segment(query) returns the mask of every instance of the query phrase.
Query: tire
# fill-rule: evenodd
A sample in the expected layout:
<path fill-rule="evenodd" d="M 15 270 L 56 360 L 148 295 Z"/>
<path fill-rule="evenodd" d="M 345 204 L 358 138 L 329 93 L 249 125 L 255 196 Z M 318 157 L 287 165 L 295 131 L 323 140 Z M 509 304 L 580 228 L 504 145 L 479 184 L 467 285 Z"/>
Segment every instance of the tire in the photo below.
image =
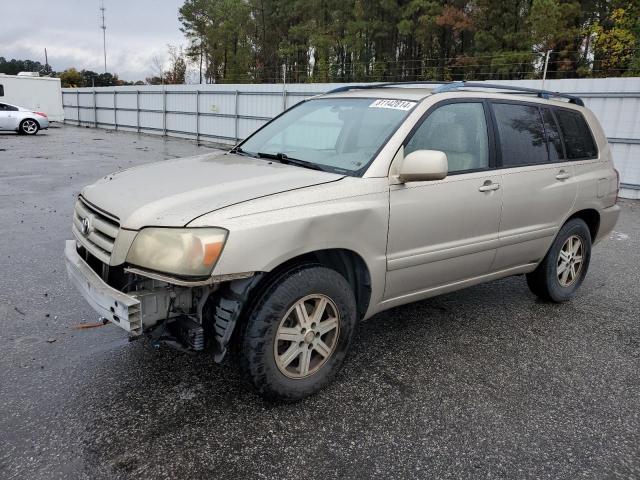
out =
<path fill-rule="evenodd" d="M 18 133 L 28 135 L 36 135 L 40 128 L 37 121 L 29 118 L 28 118 L 21 121 L 18 129 Z"/>
<path fill-rule="evenodd" d="M 315 393 L 331 381 L 343 363 L 350 344 L 356 322 L 356 303 L 352 289 L 344 277 L 334 270 L 318 265 L 303 265 L 288 271 L 276 278 L 266 289 L 249 313 L 240 341 L 240 359 L 242 368 L 260 394 L 265 398 L 283 401 L 296 401 Z M 323 316 L 316 323 L 314 315 L 322 309 Z M 299 321 L 301 315 L 306 318 L 304 322 Z M 301 311 L 305 305 L 306 314 Z M 336 327 L 327 331 L 335 323 Z"/>
<path fill-rule="evenodd" d="M 560 303 L 571 299 L 581 285 L 587 273 L 590 261 L 592 241 L 590 231 L 587 225 L 582 219 L 575 218 L 566 222 L 560 230 L 546 256 L 534 271 L 526 275 L 528 286 L 533 293 L 544 300 Z"/>

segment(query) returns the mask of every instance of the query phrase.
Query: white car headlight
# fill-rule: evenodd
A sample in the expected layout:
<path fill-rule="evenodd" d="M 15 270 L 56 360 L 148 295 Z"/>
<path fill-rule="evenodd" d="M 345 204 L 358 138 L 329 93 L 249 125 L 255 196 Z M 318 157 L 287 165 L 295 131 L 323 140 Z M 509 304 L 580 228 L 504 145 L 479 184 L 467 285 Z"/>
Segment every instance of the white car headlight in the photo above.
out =
<path fill-rule="evenodd" d="M 227 236 L 227 231 L 220 228 L 154 228 L 143 228 L 137 235 L 127 255 L 127 262 L 133 265 L 156 271 L 180 276 L 197 277 L 202 277 L 210 275 L 223 249 Z"/>

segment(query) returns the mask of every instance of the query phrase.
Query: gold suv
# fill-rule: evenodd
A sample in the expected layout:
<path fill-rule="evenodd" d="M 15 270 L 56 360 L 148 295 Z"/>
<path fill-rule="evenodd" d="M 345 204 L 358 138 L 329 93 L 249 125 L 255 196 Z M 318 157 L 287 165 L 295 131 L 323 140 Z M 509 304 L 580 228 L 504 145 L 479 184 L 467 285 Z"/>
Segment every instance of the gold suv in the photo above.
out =
<path fill-rule="evenodd" d="M 262 395 L 293 401 L 317 391 L 333 377 L 344 361 L 356 323 L 389 308 L 507 276 L 525 274 L 531 292 L 546 300 L 560 303 L 573 297 L 587 274 L 592 247 L 612 230 L 620 213 L 616 203 L 619 182 L 607 140 L 597 120 L 578 97 L 543 91 L 459 82 L 436 86 L 426 83 L 346 86 L 302 102 L 263 126 L 231 151 L 156 163 L 112 174 L 83 189 L 74 207 L 73 238 L 66 245 L 67 270 L 73 283 L 101 317 L 122 327 L 134 338 L 146 334 L 154 344 L 210 353 L 219 362 L 232 345 L 247 375 Z"/>

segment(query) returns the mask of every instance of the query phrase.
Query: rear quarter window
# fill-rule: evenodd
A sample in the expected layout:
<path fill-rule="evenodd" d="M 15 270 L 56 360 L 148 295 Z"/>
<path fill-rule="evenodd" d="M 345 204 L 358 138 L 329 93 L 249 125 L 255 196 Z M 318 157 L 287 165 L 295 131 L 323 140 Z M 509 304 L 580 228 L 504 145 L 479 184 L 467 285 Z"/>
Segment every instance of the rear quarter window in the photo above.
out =
<path fill-rule="evenodd" d="M 524 104 L 493 103 L 492 107 L 494 112 L 498 133 L 502 166 L 509 167 L 538 164 L 548 162 L 548 155 L 545 134 L 541 116 L 538 107 Z"/>
<path fill-rule="evenodd" d="M 564 141 L 567 158 L 572 160 L 581 159 L 588 159 L 597 157 L 597 148 L 591 132 L 583 115 L 579 112 L 562 109 L 557 109 L 555 112 Z"/>

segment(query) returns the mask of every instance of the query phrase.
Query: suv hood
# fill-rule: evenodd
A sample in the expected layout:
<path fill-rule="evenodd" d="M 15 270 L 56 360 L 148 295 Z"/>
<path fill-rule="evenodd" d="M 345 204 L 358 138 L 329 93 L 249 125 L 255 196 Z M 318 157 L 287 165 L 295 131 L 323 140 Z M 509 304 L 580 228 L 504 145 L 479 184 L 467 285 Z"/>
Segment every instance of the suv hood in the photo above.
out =
<path fill-rule="evenodd" d="M 184 226 L 197 217 L 222 208 L 250 200 L 287 191 L 339 180 L 345 176 L 271 161 L 232 154 L 216 153 L 206 155 L 166 161 L 136 167 L 110 175 L 83 189 L 80 195 L 93 205 L 119 219 L 121 227 L 136 230 L 146 226 Z"/>

